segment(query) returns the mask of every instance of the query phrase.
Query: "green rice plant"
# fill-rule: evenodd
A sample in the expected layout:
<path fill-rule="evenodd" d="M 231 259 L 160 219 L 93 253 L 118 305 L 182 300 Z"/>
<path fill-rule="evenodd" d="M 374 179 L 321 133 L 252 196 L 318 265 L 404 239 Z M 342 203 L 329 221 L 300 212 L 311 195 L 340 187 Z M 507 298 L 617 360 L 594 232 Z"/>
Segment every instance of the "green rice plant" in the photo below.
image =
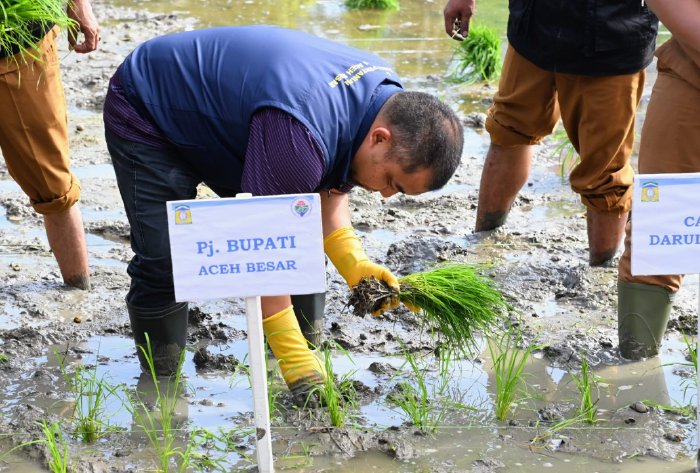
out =
<path fill-rule="evenodd" d="M 555 143 L 555 148 L 551 151 L 551 156 L 559 159 L 560 163 L 559 174 L 563 182 L 567 179 L 574 167 L 578 165 L 580 161 L 580 158 L 569 138 L 566 131 L 563 127 L 559 127 L 551 136 L 551 140 Z"/>
<path fill-rule="evenodd" d="M 70 462 L 68 444 L 63 436 L 60 424 L 58 422 L 54 422 L 49 425 L 45 421 L 41 421 L 41 426 L 44 437 L 38 441 L 45 444 L 49 451 L 48 466 L 52 473 L 67 473 Z"/>
<path fill-rule="evenodd" d="M 351 9 L 363 9 L 386 10 L 392 10 L 397 11 L 400 9 L 400 5 L 399 0 L 345 0 L 344 5 Z"/>
<path fill-rule="evenodd" d="M 447 413 L 447 409 L 441 409 L 437 404 L 432 402 L 429 390 L 425 366 L 420 366 L 416 355 L 404 349 L 405 362 L 410 365 L 412 382 L 404 380 L 399 383 L 396 390 L 387 399 L 399 408 L 415 427 L 426 433 L 431 433 L 441 424 Z"/>
<path fill-rule="evenodd" d="M 7 363 L 9 360 L 10 359 L 8 355 L 4 354 L 0 354 L 0 363 Z"/>
<path fill-rule="evenodd" d="M 430 383 L 428 374 L 430 370 L 430 363 L 420 359 L 417 355 L 410 352 L 404 345 L 403 350 L 405 361 L 402 369 L 408 364 L 410 368 L 410 380 L 402 380 L 396 386 L 395 390 L 386 398 L 392 403 L 422 432 L 428 434 L 433 432 L 441 425 L 448 414 L 453 411 L 473 408 L 447 398 L 446 394 L 451 372 L 451 356 L 449 351 L 439 352 L 438 364 L 438 375 L 436 383 Z"/>
<path fill-rule="evenodd" d="M 68 370 L 65 364 L 65 357 L 60 357 L 58 353 L 55 353 L 60 368 L 64 378 L 74 396 L 73 405 L 74 403 L 73 416 L 77 423 L 74 434 L 84 442 L 89 443 L 94 442 L 102 436 L 117 429 L 110 427 L 108 417 L 106 413 L 106 406 L 110 398 L 117 397 L 118 386 L 113 385 L 104 379 L 104 376 L 98 377 L 96 363 L 92 369 L 81 365 L 76 367 L 72 375 Z"/>
<path fill-rule="evenodd" d="M 69 447 L 63 435 L 59 422 L 53 422 L 50 424 L 43 420 L 37 423 L 41 428 L 43 436 L 42 438 L 27 441 L 15 446 L 9 450 L 0 455 L 0 461 L 3 461 L 14 452 L 27 446 L 39 444 L 44 444 L 48 450 L 48 467 L 52 473 L 68 473 L 70 465 Z M 12 433 L 7 436 L 12 436 Z"/>
<path fill-rule="evenodd" d="M 684 405 L 677 403 L 675 405 L 671 406 L 659 403 L 655 401 L 649 400 L 643 400 L 642 402 L 648 406 L 655 407 L 664 411 L 670 413 L 687 417 L 696 417 L 696 408 L 695 404 L 691 403 Z"/>
<path fill-rule="evenodd" d="M 524 368 L 535 346 L 528 345 L 522 351 L 518 347 L 522 339 L 519 334 L 515 335 L 512 329 L 504 332 L 498 340 L 487 339 L 488 348 L 493 364 L 495 379 L 495 416 L 502 421 L 506 418 L 516 400 L 516 395 L 522 391 L 521 385 L 523 381 Z"/>
<path fill-rule="evenodd" d="M 682 332 L 682 336 L 686 349 L 688 353 L 687 357 L 688 363 L 683 364 L 687 366 L 692 366 L 696 375 L 698 368 L 698 355 L 697 342 L 688 337 L 685 332 Z"/>
<path fill-rule="evenodd" d="M 452 347 L 466 352 L 475 347 L 475 329 L 487 332 L 492 330 L 502 312 L 506 310 L 509 306 L 491 280 L 479 274 L 473 266 L 462 263 L 450 263 L 422 272 L 412 274 L 399 278 L 400 290 L 398 294 L 384 283 L 372 278 L 365 278 L 354 288 L 348 304 L 354 306 L 354 314 L 359 315 L 379 310 L 387 299 L 398 297 L 401 302 L 419 311 L 418 315 L 429 326 L 444 336 L 446 340 Z"/>
<path fill-rule="evenodd" d="M 152 410 L 142 396 L 142 392 L 128 393 L 126 407 L 137 425 L 141 428 L 155 452 L 157 460 L 156 472 L 165 473 L 171 471 L 172 459 L 178 466 L 175 471 L 181 472 L 185 471 L 191 460 L 189 447 L 184 449 L 175 445 L 176 436 L 178 431 L 174 422 L 176 404 L 182 392 L 182 368 L 186 351 L 182 351 L 180 360 L 175 374 L 166 380 L 167 384 L 165 391 L 161 389 L 154 365 L 150 337 L 146 334 L 146 347 L 138 345 L 146 359 L 155 391 L 155 405 Z"/>
<path fill-rule="evenodd" d="M 456 48 L 453 55 L 456 59 L 456 65 L 449 77 L 449 81 L 471 84 L 482 81 L 491 82 L 499 77 L 501 69 L 501 41 L 497 29 L 477 24 L 472 24 L 468 35 Z"/>
<path fill-rule="evenodd" d="M 196 428 L 191 433 L 189 442 L 184 456 L 188 457 L 188 465 L 195 471 L 218 471 L 223 472 L 236 471 L 235 465 L 228 459 L 234 451 L 247 463 L 254 464 L 254 459 L 246 451 L 242 449 L 245 444 L 244 437 L 251 437 L 256 433 L 254 428 L 235 427 L 228 430 L 219 428 L 217 433 L 204 428 Z"/>
<path fill-rule="evenodd" d="M 590 371 L 590 367 L 585 356 L 582 356 L 581 365 L 581 374 L 569 373 L 571 377 L 575 382 L 582 399 L 578 408 L 578 416 L 582 418 L 587 424 L 594 424 L 598 422 L 597 415 L 597 407 L 599 400 L 598 384 L 601 379 Z M 593 399 L 593 390 L 595 387 L 597 394 L 595 401 Z"/>
<path fill-rule="evenodd" d="M 313 466 L 313 460 L 311 452 L 312 444 L 300 443 L 301 452 L 297 453 L 288 453 L 278 458 L 276 467 L 281 470 L 296 470 L 309 468 Z"/>
<path fill-rule="evenodd" d="M 557 433 L 563 430 L 588 421 L 584 415 L 577 415 L 576 417 L 560 421 L 552 424 L 542 433 L 538 434 L 530 440 L 530 446 L 532 447 L 543 442 Z M 537 428 L 539 425 L 539 420 L 536 426 Z"/>
<path fill-rule="evenodd" d="M 77 23 L 69 17 L 66 8 L 66 2 L 62 0 L 0 0 L 0 50 L 7 51 L 18 51 L 38 60 L 36 48 L 37 39 L 36 31 L 47 31 L 52 25 L 57 25 L 63 28 L 77 28 Z"/>
<path fill-rule="evenodd" d="M 344 427 L 358 405 L 357 394 L 351 377 L 355 372 L 345 373 L 338 380 L 333 365 L 333 353 L 335 349 L 341 351 L 352 361 L 349 352 L 333 342 L 330 342 L 321 349 L 321 353 L 326 375 L 324 383 L 317 388 L 320 396 L 321 404 L 325 406 L 328 412 L 331 424 L 336 427 Z"/>

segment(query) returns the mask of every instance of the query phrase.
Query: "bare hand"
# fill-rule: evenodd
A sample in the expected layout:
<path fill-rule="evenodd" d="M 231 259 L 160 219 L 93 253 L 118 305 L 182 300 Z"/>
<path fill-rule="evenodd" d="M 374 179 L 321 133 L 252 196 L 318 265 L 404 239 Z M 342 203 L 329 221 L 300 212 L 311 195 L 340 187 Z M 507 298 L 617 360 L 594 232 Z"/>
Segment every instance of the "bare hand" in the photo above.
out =
<path fill-rule="evenodd" d="M 460 41 L 467 37 L 469 30 L 469 26 L 471 18 L 475 12 L 476 6 L 476 0 L 449 0 L 443 11 L 445 24 L 445 31 L 453 39 Z"/>
<path fill-rule="evenodd" d="M 92 8 L 88 0 L 69 0 L 67 8 L 68 16 L 77 22 L 77 28 L 70 28 L 68 34 L 69 48 L 79 53 L 88 53 L 97 49 L 98 43 L 100 40 L 100 29 Z M 79 31 L 83 33 L 84 39 L 82 43 L 77 43 Z"/>

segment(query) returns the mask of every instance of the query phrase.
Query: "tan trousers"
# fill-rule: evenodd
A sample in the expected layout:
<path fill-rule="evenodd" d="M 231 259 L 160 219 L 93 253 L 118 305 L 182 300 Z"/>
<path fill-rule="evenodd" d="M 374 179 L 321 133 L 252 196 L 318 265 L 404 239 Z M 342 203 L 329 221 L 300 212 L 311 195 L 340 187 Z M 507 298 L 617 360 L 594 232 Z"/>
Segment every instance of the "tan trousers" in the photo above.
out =
<path fill-rule="evenodd" d="M 630 209 L 633 175 L 630 159 L 633 146 L 636 111 L 644 88 L 645 72 L 623 75 L 594 77 L 553 72 L 542 69 L 525 59 L 509 46 L 507 50 L 498 90 L 488 114 L 486 126 L 493 143 L 502 146 L 514 146 L 538 144 L 552 132 L 561 117 L 568 135 L 581 159 L 570 175 L 570 183 L 573 190 L 580 195 L 585 206 L 599 211 L 624 213 Z"/>
<path fill-rule="evenodd" d="M 648 106 L 641 136 L 638 167 L 640 173 L 679 173 L 700 172 L 700 88 L 700 84 L 693 85 L 683 79 L 670 69 L 659 58 L 658 65 L 658 77 L 654 85 L 650 101 Z M 682 275 L 631 276 L 631 248 L 630 241 L 631 227 L 629 222 L 626 229 L 625 248 L 619 264 L 619 279 L 624 281 L 662 286 L 673 293 L 678 290 L 682 281 Z"/>
<path fill-rule="evenodd" d="M 39 43 L 39 52 L 33 52 L 39 59 L 20 54 L 0 59 L 0 148 L 10 174 L 28 196 L 35 210 L 41 214 L 59 213 L 71 207 L 80 198 L 80 188 L 78 180 L 70 171 L 66 106 L 55 41 L 59 31 L 55 27 Z"/>

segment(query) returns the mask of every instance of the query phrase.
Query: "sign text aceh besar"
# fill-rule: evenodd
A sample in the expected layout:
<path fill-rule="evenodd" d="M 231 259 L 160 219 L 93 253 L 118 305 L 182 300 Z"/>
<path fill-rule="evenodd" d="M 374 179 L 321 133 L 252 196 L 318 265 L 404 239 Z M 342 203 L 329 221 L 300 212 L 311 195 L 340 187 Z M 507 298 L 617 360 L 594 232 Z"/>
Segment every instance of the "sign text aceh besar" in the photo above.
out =
<path fill-rule="evenodd" d="M 271 260 L 252 262 L 247 262 L 243 268 L 240 263 L 223 263 L 200 266 L 199 276 L 230 274 L 240 274 L 244 268 L 246 272 L 285 271 L 296 270 L 296 260 L 289 259 L 285 260 Z M 296 249 L 295 235 L 283 235 L 281 236 L 261 238 L 245 238 L 225 240 L 226 253 L 268 251 L 284 249 Z M 197 253 L 209 257 L 220 253 L 220 249 L 214 247 L 213 240 L 196 242 Z"/>

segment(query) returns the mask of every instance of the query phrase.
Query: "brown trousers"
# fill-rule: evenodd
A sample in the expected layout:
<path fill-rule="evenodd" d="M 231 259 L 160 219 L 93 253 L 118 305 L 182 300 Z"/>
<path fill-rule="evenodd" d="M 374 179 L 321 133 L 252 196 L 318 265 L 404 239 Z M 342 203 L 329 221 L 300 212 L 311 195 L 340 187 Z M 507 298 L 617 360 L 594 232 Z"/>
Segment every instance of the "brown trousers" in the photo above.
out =
<path fill-rule="evenodd" d="M 39 52 L 33 52 L 39 59 L 20 54 L 0 59 L 0 148 L 10 174 L 28 196 L 35 210 L 41 214 L 59 213 L 71 207 L 80 198 L 80 188 L 78 180 L 70 171 L 66 105 L 60 73 L 56 44 L 58 29 L 54 28 L 39 43 Z"/>
<path fill-rule="evenodd" d="M 507 50 L 498 90 L 488 114 L 486 126 L 493 143 L 502 146 L 536 145 L 554 130 L 560 118 L 572 143 L 580 157 L 580 162 L 570 174 L 570 183 L 573 190 L 580 195 L 584 205 L 599 211 L 625 213 L 631 206 L 633 171 L 629 161 L 633 146 L 636 111 L 644 88 L 645 72 L 641 71 L 633 74 L 595 77 L 553 72 L 542 69 L 525 59 L 509 46 Z"/>
<path fill-rule="evenodd" d="M 638 167 L 640 173 L 679 173 L 700 172 L 700 95 L 700 83 L 693 85 L 666 66 L 660 58 L 658 64 L 658 77 L 653 88 L 644 123 L 641 136 Z M 619 264 L 619 280 L 661 286 L 673 292 L 678 290 L 682 281 L 682 275 L 631 276 L 631 227 L 629 222 L 626 229 L 625 248 Z"/>

